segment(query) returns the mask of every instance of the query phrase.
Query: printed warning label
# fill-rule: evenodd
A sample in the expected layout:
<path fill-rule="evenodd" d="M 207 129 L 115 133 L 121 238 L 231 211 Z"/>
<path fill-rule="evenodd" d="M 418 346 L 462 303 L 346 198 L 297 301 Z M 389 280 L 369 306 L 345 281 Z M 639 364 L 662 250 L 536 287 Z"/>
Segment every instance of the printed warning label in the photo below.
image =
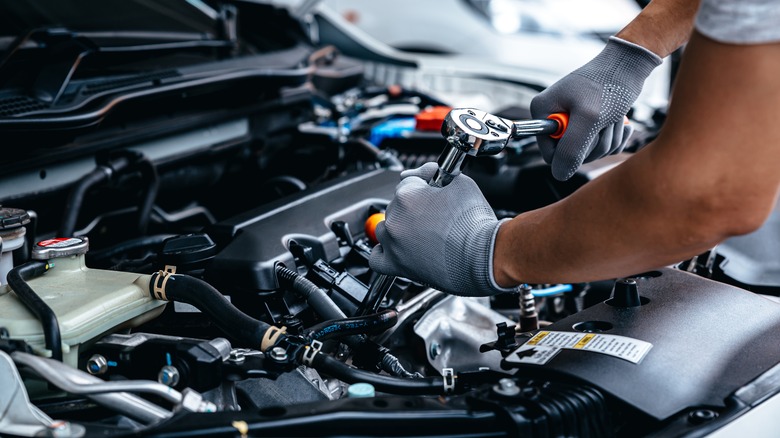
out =
<path fill-rule="evenodd" d="M 513 363 L 526 363 L 538 365 L 542 365 L 546 363 L 561 351 L 561 348 L 533 345 L 529 345 L 526 343 L 507 357 L 506 360 Z"/>
<path fill-rule="evenodd" d="M 561 349 L 570 349 L 588 351 L 613 356 L 636 364 L 642 360 L 652 347 L 651 343 L 637 339 L 616 335 L 568 332 L 541 331 L 512 353 L 506 358 L 506 362 L 520 363 L 544 364 L 557 354 Z"/>

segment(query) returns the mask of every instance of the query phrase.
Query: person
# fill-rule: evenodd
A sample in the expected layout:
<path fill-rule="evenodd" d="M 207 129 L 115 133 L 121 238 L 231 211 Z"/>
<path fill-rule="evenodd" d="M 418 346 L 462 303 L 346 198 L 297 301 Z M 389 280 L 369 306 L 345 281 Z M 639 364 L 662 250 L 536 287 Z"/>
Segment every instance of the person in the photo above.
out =
<path fill-rule="evenodd" d="M 370 268 L 384 274 L 406 277 L 458 295 L 479 296 L 511 291 L 521 284 L 577 283 L 624 277 L 682 261 L 707 250 L 726 238 L 757 230 L 773 209 L 780 185 L 780 45 L 780 2 L 767 0 L 654 0 L 609 42 L 593 60 L 558 81 L 533 99 L 531 108 L 534 118 L 561 111 L 570 113 L 570 126 L 559 142 L 538 138 L 543 157 L 551 164 L 553 175 L 561 180 L 570 177 L 582 163 L 621 150 L 623 118 L 641 89 L 645 78 L 663 58 L 685 43 L 665 122 L 656 139 L 620 164 L 556 203 L 499 222 L 475 183 L 464 174 L 442 189 L 426 185 L 437 167 L 434 162 L 404 173 L 376 234 L 379 242 L 371 253 Z"/>

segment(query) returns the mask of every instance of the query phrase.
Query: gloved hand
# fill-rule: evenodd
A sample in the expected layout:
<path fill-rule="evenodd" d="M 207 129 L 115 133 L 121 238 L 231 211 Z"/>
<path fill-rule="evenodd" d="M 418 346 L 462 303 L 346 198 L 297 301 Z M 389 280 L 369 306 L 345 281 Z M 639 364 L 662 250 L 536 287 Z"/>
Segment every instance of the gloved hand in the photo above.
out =
<path fill-rule="evenodd" d="M 569 179 L 582 164 L 621 151 L 633 131 L 633 126 L 624 123 L 624 118 L 639 95 L 648 76 L 663 61 L 659 56 L 640 46 L 613 36 L 602 51 L 595 58 L 552 85 L 532 99 L 530 108 L 533 118 L 545 118 L 552 113 L 561 112 L 569 113 L 570 121 L 565 134 L 558 141 L 545 136 L 538 136 L 537 140 L 544 160 L 552 166 L 553 177 L 561 181 Z"/>
<path fill-rule="evenodd" d="M 493 252 L 495 239 L 500 223 L 474 181 L 466 175 L 461 174 L 455 177 L 451 183 L 442 188 L 428 186 L 428 182 L 434 175 L 438 167 L 436 163 L 429 162 L 419 168 L 402 172 L 395 196 L 386 209 L 385 220 L 376 226 L 376 236 L 379 243 L 373 248 L 369 262 L 371 268 L 379 273 L 402 277 L 421 282 L 440 290 L 463 296 L 484 296 L 513 291 L 513 288 L 500 288 L 493 277 Z"/>

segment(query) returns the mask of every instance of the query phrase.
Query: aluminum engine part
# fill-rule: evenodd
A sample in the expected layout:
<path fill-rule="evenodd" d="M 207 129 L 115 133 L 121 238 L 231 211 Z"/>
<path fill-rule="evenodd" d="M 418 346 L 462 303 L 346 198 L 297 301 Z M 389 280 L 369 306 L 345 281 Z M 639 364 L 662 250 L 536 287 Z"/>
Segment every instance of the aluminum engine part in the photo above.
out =
<path fill-rule="evenodd" d="M 429 310 L 414 326 L 414 332 L 424 340 L 429 363 L 440 372 L 445 368 L 452 368 L 456 371 L 475 371 L 482 367 L 497 371 L 503 371 L 500 367 L 502 356 L 498 351 L 480 352 L 480 345 L 496 339 L 496 324 L 503 322 L 514 324 L 511 320 L 487 307 L 484 303 L 490 304 L 487 297 L 474 298 L 470 297 L 448 296 Z"/>

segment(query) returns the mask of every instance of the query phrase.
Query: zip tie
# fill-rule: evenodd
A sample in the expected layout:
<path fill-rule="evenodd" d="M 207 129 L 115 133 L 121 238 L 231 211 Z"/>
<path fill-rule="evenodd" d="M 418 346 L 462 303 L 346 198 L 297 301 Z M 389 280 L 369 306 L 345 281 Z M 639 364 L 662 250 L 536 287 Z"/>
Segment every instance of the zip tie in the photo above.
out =
<path fill-rule="evenodd" d="M 171 274 L 175 274 L 177 269 L 178 268 L 174 265 L 165 265 L 164 271 L 169 273 Z"/>
<path fill-rule="evenodd" d="M 156 299 L 160 300 L 169 301 L 165 292 L 166 285 L 168 280 L 172 275 L 170 272 L 162 271 L 158 271 L 158 276 L 155 282 L 153 290 Z"/>
<path fill-rule="evenodd" d="M 442 371 L 444 392 L 448 394 L 454 392 L 455 388 L 455 384 L 454 369 L 452 368 L 444 368 Z"/>
<path fill-rule="evenodd" d="M 306 347 L 303 355 L 302 360 L 303 364 L 311 367 L 313 363 L 314 356 L 321 350 L 323 343 L 317 340 L 312 340 L 311 345 Z"/>
<path fill-rule="evenodd" d="M 261 351 L 265 352 L 269 348 L 273 346 L 281 335 L 286 333 L 286 326 L 279 328 L 272 325 L 265 333 L 262 339 L 261 346 Z"/>

